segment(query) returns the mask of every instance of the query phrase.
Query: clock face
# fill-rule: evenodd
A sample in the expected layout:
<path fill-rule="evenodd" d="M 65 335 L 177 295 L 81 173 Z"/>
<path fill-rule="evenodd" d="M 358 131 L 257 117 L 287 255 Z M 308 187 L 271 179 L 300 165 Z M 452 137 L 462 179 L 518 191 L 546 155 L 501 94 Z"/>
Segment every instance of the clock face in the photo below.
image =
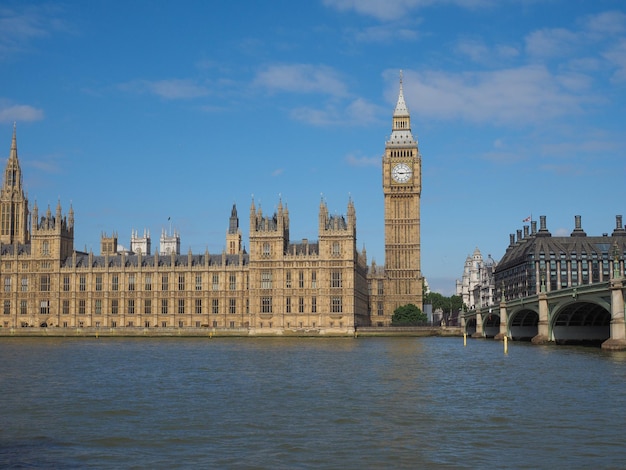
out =
<path fill-rule="evenodd" d="M 392 176 L 393 180 L 399 183 L 405 183 L 411 178 L 412 174 L 412 170 L 406 163 L 401 163 L 394 166 L 392 170 Z"/>

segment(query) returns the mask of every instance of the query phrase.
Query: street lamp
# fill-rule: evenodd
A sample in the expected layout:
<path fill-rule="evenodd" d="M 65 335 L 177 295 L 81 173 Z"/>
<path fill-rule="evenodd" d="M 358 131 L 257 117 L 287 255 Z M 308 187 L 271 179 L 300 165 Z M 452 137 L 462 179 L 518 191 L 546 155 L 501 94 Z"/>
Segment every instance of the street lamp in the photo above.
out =
<path fill-rule="evenodd" d="M 619 256 L 619 252 L 617 242 L 614 242 L 613 249 L 613 253 L 614 263 L 613 261 L 614 269 L 613 276 L 615 279 L 620 277 Z"/>

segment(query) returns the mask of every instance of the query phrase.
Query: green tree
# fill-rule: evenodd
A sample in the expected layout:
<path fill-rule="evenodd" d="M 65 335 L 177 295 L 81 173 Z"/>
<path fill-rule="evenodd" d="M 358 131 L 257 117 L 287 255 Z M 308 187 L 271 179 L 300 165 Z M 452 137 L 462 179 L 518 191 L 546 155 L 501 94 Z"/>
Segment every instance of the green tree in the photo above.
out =
<path fill-rule="evenodd" d="M 432 304 L 432 311 L 435 312 L 440 309 L 443 313 L 443 318 L 446 325 L 452 316 L 452 312 L 462 311 L 463 307 L 463 302 L 461 296 L 455 295 L 447 297 L 435 292 L 429 292 L 424 298 L 424 304 Z"/>
<path fill-rule="evenodd" d="M 392 326 L 416 326 L 425 323 L 427 320 L 427 315 L 420 310 L 415 304 L 408 304 L 407 305 L 401 306 L 395 309 L 392 318 Z"/>
<path fill-rule="evenodd" d="M 453 311 L 457 311 L 462 309 L 463 305 L 462 299 L 459 295 L 454 295 L 450 297 L 447 297 L 435 292 L 430 292 L 425 296 L 424 303 L 432 305 L 432 310 L 435 311 L 440 308 L 443 312 L 450 313 Z"/>

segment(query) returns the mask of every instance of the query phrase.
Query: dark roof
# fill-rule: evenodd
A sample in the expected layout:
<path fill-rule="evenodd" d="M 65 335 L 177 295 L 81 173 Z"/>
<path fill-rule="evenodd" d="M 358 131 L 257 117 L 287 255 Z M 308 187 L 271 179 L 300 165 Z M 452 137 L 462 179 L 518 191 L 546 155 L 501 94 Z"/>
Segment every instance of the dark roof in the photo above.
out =
<path fill-rule="evenodd" d="M 31 252 L 31 244 L 1 244 L 0 249 L 0 255 L 12 255 L 16 254 L 15 249 L 17 246 L 17 254 L 20 255 L 24 254 L 29 255 Z"/>
<path fill-rule="evenodd" d="M 187 266 L 191 258 L 191 266 L 204 266 L 207 261 L 207 255 L 176 255 L 173 257 L 170 255 L 161 255 L 157 256 L 152 255 L 148 256 L 141 256 L 141 266 L 153 267 L 158 258 L 158 266 L 172 266 L 172 261 L 175 266 Z M 122 262 L 128 267 L 137 267 L 139 263 L 139 255 L 129 255 L 91 256 L 92 267 L 104 267 L 108 261 L 108 267 L 122 267 Z M 224 261 L 226 266 L 236 266 L 241 265 L 249 265 L 249 256 L 245 254 L 241 256 L 235 255 L 210 254 L 208 257 L 208 266 L 222 266 Z M 76 267 L 89 267 L 90 261 L 90 255 L 85 253 L 76 253 Z M 70 256 L 61 263 L 62 267 L 73 267 L 74 256 Z"/>
<path fill-rule="evenodd" d="M 296 243 L 290 242 L 287 250 L 287 254 L 296 255 L 306 255 L 308 250 L 308 254 L 311 255 L 319 254 L 319 242 L 300 242 Z"/>
<path fill-rule="evenodd" d="M 562 255 L 568 258 L 574 256 L 578 257 L 584 253 L 589 259 L 595 256 L 600 258 L 604 255 L 612 257 L 615 244 L 617 244 L 621 258 L 626 250 L 626 238 L 621 236 L 597 236 L 543 237 L 531 235 L 531 236 L 518 241 L 513 245 L 508 247 L 504 255 L 496 267 L 496 271 L 502 271 L 514 266 L 524 263 L 530 259 L 537 260 L 544 255 L 548 261 L 552 252 L 558 259 Z"/>

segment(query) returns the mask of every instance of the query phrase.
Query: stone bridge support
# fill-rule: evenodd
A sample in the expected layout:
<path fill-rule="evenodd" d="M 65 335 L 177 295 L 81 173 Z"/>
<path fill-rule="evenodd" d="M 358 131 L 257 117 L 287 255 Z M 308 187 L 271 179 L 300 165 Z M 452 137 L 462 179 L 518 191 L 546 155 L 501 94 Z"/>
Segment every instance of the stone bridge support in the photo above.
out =
<path fill-rule="evenodd" d="M 622 350 L 626 349 L 626 327 L 625 318 L 626 314 L 624 298 L 624 291 L 623 278 L 615 278 L 610 281 L 611 304 L 610 338 L 602 344 L 602 349 L 617 350 Z"/>
<path fill-rule="evenodd" d="M 538 334 L 531 340 L 533 344 L 543 344 L 549 341 L 549 310 L 547 293 L 543 290 L 538 296 L 538 307 L 539 312 L 538 325 Z"/>
<path fill-rule="evenodd" d="M 476 322 L 476 332 L 471 336 L 474 338 L 484 338 L 484 331 L 483 326 L 482 311 L 478 311 L 475 316 Z"/>
<path fill-rule="evenodd" d="M 503 300 L 500 304 L 500 310 L 499 308 L 500 316 L 500 320 L 499 333 L 493 339 L 499 340 L 503 340 L 506 335 L 508 338 L 508 327 L 507 304 Z"/>

